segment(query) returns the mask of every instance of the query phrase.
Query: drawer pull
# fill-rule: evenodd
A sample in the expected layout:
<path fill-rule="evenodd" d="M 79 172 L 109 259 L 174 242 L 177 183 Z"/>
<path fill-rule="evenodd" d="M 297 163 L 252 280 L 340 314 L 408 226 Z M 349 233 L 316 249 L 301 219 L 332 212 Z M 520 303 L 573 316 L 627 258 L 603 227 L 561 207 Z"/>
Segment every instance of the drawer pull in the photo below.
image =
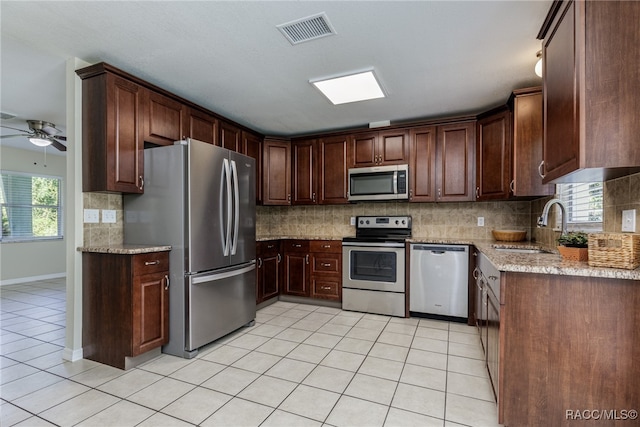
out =
<path fill-rule="evenodd" d="M 145 262 L 145 266 L 155 265 L 159 265 L 160 263 L 159 259 L 154 261 L 147 261 Z"/>
<path fill-rule="evenodd" d="M 328 244 L 326 245 L 322 245 L 322 248 L 327 248 L 327 249 L 332 247 L 330 246 L 332 245 Z"/>
<path fill-rule="evenodd" d="M 332 288 L 328 286 L 321 286 L 321 290 L 331 290 Z"/>
<path fill-rule="evenodd" d="M 321 265 L 324 267 L 331 267 L 331 264 L 329 263 L 322 263 Z"/>
<path fill-rule="evenodd" d="M 267 245 L 267 249 L 271 249 L 274 248 L 274 245 Z"/>
<path fill-rule="evenodd" d="M 300 248 L 303 246 L 300 244 L 293 244 L 292 246 L 296 248 Z"/>

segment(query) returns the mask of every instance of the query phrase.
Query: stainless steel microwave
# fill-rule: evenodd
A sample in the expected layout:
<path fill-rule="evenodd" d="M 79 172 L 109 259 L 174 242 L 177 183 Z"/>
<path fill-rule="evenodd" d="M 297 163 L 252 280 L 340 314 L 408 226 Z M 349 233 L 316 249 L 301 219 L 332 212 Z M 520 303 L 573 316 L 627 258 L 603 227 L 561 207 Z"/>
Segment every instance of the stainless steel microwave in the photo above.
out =
<path fill-rule="evenodd" d="M 371 201 L 394 200 L 405 200 L 409 198 L 408 181 L 408 165 L 395 165 L 360 168 L 351 168 L 348 172 L 349 177 L 348 186 L 348 201 Z"/>

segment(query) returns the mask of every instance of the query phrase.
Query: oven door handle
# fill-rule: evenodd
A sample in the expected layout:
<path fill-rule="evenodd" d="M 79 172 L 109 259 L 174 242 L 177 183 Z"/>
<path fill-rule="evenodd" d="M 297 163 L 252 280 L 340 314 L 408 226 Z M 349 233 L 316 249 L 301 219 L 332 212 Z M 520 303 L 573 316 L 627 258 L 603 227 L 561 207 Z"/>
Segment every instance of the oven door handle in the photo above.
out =
<path fill-rule="evenodd" d="M 373 247 L 396 248 L 404 248 L 406 244 L 402 243 L 382 242 L 377 243 L 371 242 L 343 242 L 341 245 L 351 247 Z"/>

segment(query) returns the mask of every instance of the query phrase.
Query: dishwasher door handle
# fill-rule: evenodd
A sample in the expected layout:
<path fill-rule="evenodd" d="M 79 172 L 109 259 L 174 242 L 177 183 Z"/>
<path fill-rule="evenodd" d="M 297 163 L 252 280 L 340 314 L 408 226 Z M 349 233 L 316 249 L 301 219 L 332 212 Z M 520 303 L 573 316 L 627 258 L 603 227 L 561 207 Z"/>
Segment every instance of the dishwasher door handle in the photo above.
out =
<path fill-rule="evenodd" d="M 446 251 L 439 250 L 435 251 L 437 250 L 434 250 L 429 251 L 433 254 L 437 255 L 441 255 L 445 254 Z"/>

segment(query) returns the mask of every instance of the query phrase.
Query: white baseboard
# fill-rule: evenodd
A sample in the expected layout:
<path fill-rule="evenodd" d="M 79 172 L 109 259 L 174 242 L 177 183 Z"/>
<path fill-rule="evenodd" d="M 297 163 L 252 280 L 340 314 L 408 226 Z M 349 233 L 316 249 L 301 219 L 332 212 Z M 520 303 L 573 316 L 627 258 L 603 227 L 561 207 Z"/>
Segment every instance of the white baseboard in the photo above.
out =
<path fill-rule="evenodd" d="M 73 350 L 75 349 L 64 348 L 63 352 L 62 353 L 62 358 L 65 360 L 69 361 L 74 362 L 83 358 L 83 350 L 82 348 Z"/>
<path fill-rule="evenodd" d="M 18 284 L 31 282 L 45 280 L 62 278 L 66 278 L 66 272 L 61 273 L 56 273 L 43 275 L 26 277 L 18 278 L 14 279 L 0 280 L 0 286 Z"/>

